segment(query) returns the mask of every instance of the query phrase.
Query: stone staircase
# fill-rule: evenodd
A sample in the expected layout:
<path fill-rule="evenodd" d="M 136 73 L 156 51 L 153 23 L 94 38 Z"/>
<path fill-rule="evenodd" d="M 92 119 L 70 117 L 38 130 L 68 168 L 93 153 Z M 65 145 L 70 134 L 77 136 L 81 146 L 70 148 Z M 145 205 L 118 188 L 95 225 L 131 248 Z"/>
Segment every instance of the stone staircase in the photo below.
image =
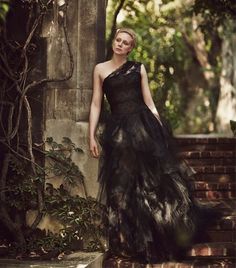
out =
<path fill-rule="evenodd" d="M 185 261 L 179 262 L 169 262 L 151 265 L 145 265 L 137 263 L 132 263 L 126 260 L 118 258 L 109 258 L 102 267 L 107 268 L 145 268 L 149 267 L 162 268 L 216 268 L 221 267 L 236 268 L 236 138 L 210 137 L 198 137 L 194 136 L 190 137 L 182 136 L 175 137 L 180 147 L 180 154 L 194 169 L 197 173 L 194 175 L 194 179 L 191 183 L 194 197 L 203 203 L 212 202 L 220 203 L 217 209 L 223 210 L 223 215 L 218 221 L 215 226 L 212 226 L 207 232 L 208 236 L 205 243 L 198 244 L 194 244 L 187 254 Z"/>

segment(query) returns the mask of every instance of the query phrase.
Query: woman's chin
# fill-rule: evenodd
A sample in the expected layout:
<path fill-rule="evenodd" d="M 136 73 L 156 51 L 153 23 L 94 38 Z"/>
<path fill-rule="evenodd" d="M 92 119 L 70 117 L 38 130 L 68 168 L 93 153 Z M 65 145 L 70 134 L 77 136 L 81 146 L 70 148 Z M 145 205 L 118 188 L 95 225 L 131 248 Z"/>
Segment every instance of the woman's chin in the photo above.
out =
<path fill-rule="evenodd" d="M 114 54 L 121 56 L 127 56 L 127 53 L 125 53 L 122 51 L 114 50 Z"/>

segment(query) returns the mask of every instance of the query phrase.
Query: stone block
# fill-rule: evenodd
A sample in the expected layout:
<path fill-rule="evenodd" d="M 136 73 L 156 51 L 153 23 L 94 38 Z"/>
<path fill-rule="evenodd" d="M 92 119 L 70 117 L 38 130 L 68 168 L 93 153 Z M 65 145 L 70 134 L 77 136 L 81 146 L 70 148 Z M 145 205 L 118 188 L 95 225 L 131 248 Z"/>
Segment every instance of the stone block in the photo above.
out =
<path fill-rule="evenodd" d="M 45 105 L 47 119 L 67 119 L 75 121 L 75 122 L 80 121 L 88 121 L 90 105 L 91 95 L 92 97 L 92 91 L 87 89 L 80 89 L 82 90 L 74 89 L 48 89 L 46 93 L 46 107 Z"/>
<path fill-rule="evenodd" d="M 97 175 L 98 171 L 98 159 L 92 158 L 89 151 L 88 144 L 88 122 L 77 122 L 67 119 L 48 119 L 46 122 L 46 126 L 45 137 L 53 137 L 56 142 L 61 142 L 63 137 L 68 137 L 79 147 L 85 152 L 83 153 L 75 153 L 72 155 L 72 159 L 79 167 L 85 177 L 85 183 L 88 194 L 90 196 L 96 197 L 98 189 Z M 77 187 L 70 188 L 70 192 L 73 194 L 77 194 L 82 195 L 84 194 L 81 189 L 81 185 L 78 183 Z"/>

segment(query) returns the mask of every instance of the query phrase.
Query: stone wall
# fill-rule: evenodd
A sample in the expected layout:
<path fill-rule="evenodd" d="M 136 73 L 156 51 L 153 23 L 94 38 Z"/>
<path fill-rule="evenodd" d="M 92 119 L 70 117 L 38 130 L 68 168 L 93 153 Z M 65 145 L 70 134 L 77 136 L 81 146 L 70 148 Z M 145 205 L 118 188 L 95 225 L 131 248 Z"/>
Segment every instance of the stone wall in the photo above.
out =
<path fill-rule="evenodd" d="M 70 138 L 77 145 L 85 151 L 80 155 L 74 155 L 74 159 L 84 174 L 88 194 L 95 197 L 97 192 L 97 176 L 98 160 L 91 158 L 88 149 L 88 120 L 90 104 L 92 93 L 92 77 L 93 69 L 96 63 L 104 60 L 105 48 L 105 6 L 106 8 L 105 0 L 70 0 L 68 8 L 67 21 L 68 40 L 70 44 L 74 65 L 74 71 L 71 79 L 67 81 L 58 83 L 49 83 L 45 91 L 45 98 L 44 102 L 45 106 L 44 117 L 45 126 L 44 137 L 53 137 L 55 141 L 60 142 L 64 136 Z M 70 67 L 70 61 L 68 49 L 65 36 L 63 29 L 63 1 L 56 1 L 60 4 L 55 4 L 53 12 L 44 22 L 42 37 L 47 40 L 47 76 L 50 78 L 62 78 L 66 76 Z M 72 189 L 73 192 L 80 193 L 79 189 Z"/>

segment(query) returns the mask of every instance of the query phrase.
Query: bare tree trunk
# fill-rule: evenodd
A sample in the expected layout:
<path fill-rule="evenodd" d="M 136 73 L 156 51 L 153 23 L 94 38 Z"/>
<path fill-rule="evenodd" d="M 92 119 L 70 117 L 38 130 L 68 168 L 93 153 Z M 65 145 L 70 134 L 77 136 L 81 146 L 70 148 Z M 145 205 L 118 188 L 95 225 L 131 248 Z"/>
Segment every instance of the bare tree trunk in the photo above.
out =
<path fill-rule="evenodd" d="M 229 120 L 236 120 L 236 32 L 223 40 L 222 49 L 222 68 L 220 80 L 220 87 L 221 85 L 220 93 L 219 102 L 217 110 L 217 121 L 218 131 L 226 134 L 230 134 L 232 133 L 230 129 Z"/>
<path fill-rule="evenodd" d="M 216 113 L 218 102 L 220 87 L 218 77 L 213 70 L 214 70 L 214 66 L 209 61 L 210 56 L 207 51 L 203 33 L 202 33 L 200 29 L 195 29 L 199 22 L 197 17 L 192 17 L 192 27 L 191 36 L 188 35 L 186 30 L 182 31 L 188 47 L 189 45 L 195 53 L 196 58 L 203 71 L 202 73 L 206 83 L 208 90 L 209 88 L 210 97 L 209 97 L 211 113 L 211 118 L 213 129 L 211 130 L 215 131 L 217 130 Z M 214 41 L 218 43 L 214 44 L 215 48 L 216 46 L 215 53 L 217 53 L 217 48 L 219 49 L 221 45 L 218 38 L 212 34 L 212 38 L 214 38 Z"/>

